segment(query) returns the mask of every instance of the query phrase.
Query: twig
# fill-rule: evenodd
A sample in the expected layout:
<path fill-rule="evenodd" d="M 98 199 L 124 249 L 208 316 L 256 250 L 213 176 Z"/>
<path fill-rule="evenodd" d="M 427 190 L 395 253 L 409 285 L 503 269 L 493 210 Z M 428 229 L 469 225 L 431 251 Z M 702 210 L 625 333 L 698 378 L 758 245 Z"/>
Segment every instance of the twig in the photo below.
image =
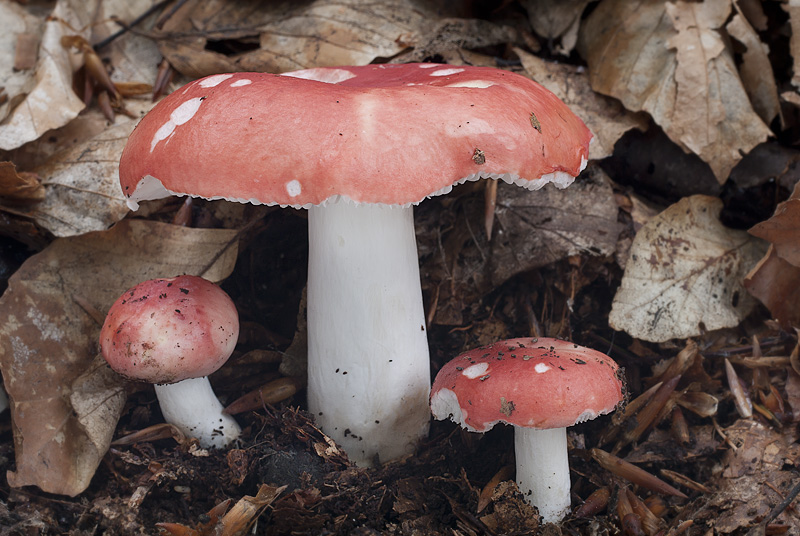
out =
<path fill-rule="evenodd" d="M 127 32 L 133 27 L 141 23 L 145 19 L 168 4 L 172 0 L 162 0 L 149 8 L 141 15 L 134 19 L 131 23 L 127 24 L 118 19 L 114 21 L 122 28 L 108 37 L 93 45 L 94 50 L 98 51 L 107 46 L 122 35 Z M 183 0 L 177 4 L 183 4 L 185 0 Z"/>
<path fill-rule="evenodd" d="M 765 534 L 767 525 L 777 518 L 794 500 L 800 493 L 800 480 L 781 502 L 772 509 L 761 522 L 753 527 L 747 532 L 746 536 L 759 536 Z"/>

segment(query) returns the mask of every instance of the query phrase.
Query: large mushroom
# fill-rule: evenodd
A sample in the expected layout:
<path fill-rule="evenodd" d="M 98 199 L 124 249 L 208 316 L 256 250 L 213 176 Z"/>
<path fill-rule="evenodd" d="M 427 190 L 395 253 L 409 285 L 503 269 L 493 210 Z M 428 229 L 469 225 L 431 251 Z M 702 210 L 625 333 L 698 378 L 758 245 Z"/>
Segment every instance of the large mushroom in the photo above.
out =
<path fill-rule="evenodd" d="M 502 341 L 465 352 L 441 367 L 432 387 L 430 405 L 434 417 L 440 420 L 450 418 L 469 431 L 486 432 L 500 421 L 515 426 L 516 480 L 521 491 L 547 522 L 560 521 L 570 507 L 570 480 L 567 450 L 566 428 L 611 412 L 623 401 L 624 385 L 621 369 L 606 354 L 562 340 L 546 338 L 520 338 Z"/>
<path fill-rule="evenodd" d="M 582 122 L 553 94 L 525 77 L 499 69 L 431 64 L 408 64 L 308 69 L 280 75 L 253 73 L 219 74 L 194 81 L 165 98 L 139 124 L 130 138 L 120 161 L 120 184 L 132 210 L 142 201 L 176 194 L 309 209 L 308 356 L 308 403 L 322 429 L 343 446 L 352 460 L 363 466 L 409 454 L 429 427 L 427 401 L 430 383 L 426 329 L 421 296 L 412 207 L 429 196 L 445 193 L 461 182 L 490 177 L 535 190 L 550 182 L 565 188 L 586 165 L 591 134 Z"/>

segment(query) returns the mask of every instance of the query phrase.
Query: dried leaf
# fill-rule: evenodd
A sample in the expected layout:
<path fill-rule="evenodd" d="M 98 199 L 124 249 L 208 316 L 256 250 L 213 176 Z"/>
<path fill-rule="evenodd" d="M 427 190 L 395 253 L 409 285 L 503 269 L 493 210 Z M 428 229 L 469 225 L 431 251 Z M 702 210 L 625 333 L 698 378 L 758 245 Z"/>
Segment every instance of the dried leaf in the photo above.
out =
<path fill-rule="evenodd" d="M 100 326 L 71 296 L 78 295 L 87 303 L 104 312 L 122 292 L 134 284 L 153 277 L 201 272 L 211 265 L 203 276 L 218 281 L 232 272 L 236 254 L 235 230 L 191 229 L 148 221 L 125 220 L 110 230 L 57 240 L 40 253 L 29 258 L 9 280 L 9 287 L 0 300 L 0 366 L 10 398 L 15 437 L 16 471 L 8 474 L 9 484 L 14 487 L 35 485 L 48 492 L 75 496 L 86 488 L 101 458 L 120 411 L 118 385 L 107 377 L 107 368 L 94 365 Z"/>
<path fill-rule="evenodd" d="M 8 101 L 0 103 L 0 123 L 4 120 L 12 108 L 25 97 L 26 92 L 34 82 L 34 73 L 28 70 L 24 71 L 14 68 L 18 51 L 18 35 L 41 35 L 44 22 L 27 12 L 18 2 L 0 2 L 0 86 L 8 97 Z"/>
<path fill-rule="evenodd" d="M 768 252 L 746 277 L 744 283 L 749 292 L 768 307 L 772 315 L 786 328 L 800 326 L 800 250 L 800 182 L 795 187 L 789 199 L 779 204 L 771 218 L 754 226 L 749 232 L 753 235 L 771 242 Z"/>
<path fill-rule="evenodd" d="M 613 153 L 615 144 L 624 133 L 632 129 L 646 130 L 648 125 L 646 117 L 642 114 L 635 114 L 624 109 L 618 101 L 593 92 L 586 73 L 573 66 L 562 63 L 549 62 L 515 47 L 514 52 L 519 56 L 527 75 L 554 93 L 570 107 L 586 124 L 594 135 L 590 148 L 589 160 L 605 158 Z"/>
<path fill-rule="evenodd" d="M 776 253 L 775 248 L 771 245 L 765 255 L 744 279 L 744 285 L 748 292 L 766 306 L 773 317 L 785 328 L 800 327 L 800 268 L 789 263 L 783 259 Z"/>
<path fill-rule="evenodd" d="M 790 51 L 793 63 L 793 68 L 792 85 L 796 88 L 800 88 L 800 4 L 793 2 L 781 3 L 782 9 L 788 14 L 789 24 L 791 28 L 790 47 Z"/>
<path fill-rule="evenodd" d="M 750 234 L 768 241 L 772 243 L 776 254 L 781 258 L 796 267 L 800 267 L 800 183 L 797 183 L 789 199 L 779 204 L 776 208 L 774 215 L 769 219 L 756 225 L 749 230 Z"/>
<path fill-rule="evenodd" d="M 562 36 L 581 16 L 585 7 L 590 2 L 587 0 L 525 0 L 521 3 L 528 14 L 528 18 L 534 31 L 539 35 L 549 40 L 555 39 Z"/>
<path fill-rule="evenodd" d="M 728 33 L 747 48 L 742 55 L 742 61 L 739 71 L 744 87 L 755 111 L 765 124 L 769 124 L 773 119 L 781 113 L 777 86 L 769 57 L 769 47 L 761 41 L 757 33 L 741 13 L 736 13 L 726 27 Z"/>
<path fill-rule="evenodd" d="M 14 107 L 0 126 L 0 149 L 11 150 L 37 138 L 50 129 L 61 127 L 75 117 L 85 106 L 72 90 L 72 66 L 69 52 L 61 46 L 61 37 L 69 33 L 74 33 L 70 28 L 89 28 L 97 8 L 98 0 L 60 0 L 56 4 L 52 14 L 44 24 L 38 62 L 32 79 L 28 81 L 33 86 L 22 92 L 11 96 L 10 101 L 14 103 Z"/>
<path fill-rule="evenodd" d="M 588 63 L 592 87 L 598 92 L 618 98 L 628 110 L 648 112 L 670 138 L 686 150 L 696 154 L 711 167 L 718 181 L 724 183 L 731 170 L 744 154 L 771 135 L 769 129 L 753 110 L 738 74 L 733 56 L 720 31 L 731 11 L 730 1 L 704 2 L 682 2 L 608 0 L 599 4 L 586 21 L 580 41 L 581 50 Z"/>
<path fill-rule="evenodd" d="M 786 496 L 797 483 L 797 473 L 786 460 L 796 460 L 800 454 L 800 447 L 796 442 L 796 437 L 785 437 L 778 431 L 755 420 L 740 420 L 724 430 L 731 443 L 739 447 L 727 451 L 721 463 L 725 470 L 713 480 L 708 487 L 717 491 L 692 503 L 682 512 L 682 516 L 694 520 L 697 526 L 712 522 L 716 535 L 736 534 L 744 527 L 751 526 L 755 520 L 763 519 L 781 499 Z M 800 514 L 795 508 L 786 508 L 774 522 L 794 528 L 800 526 Z"/>
<path fill-rule="evenodd" d="M 451 214 L 457 222 L 442 221 L 437 213 L 435 221 L 426 222 L 424 214 L 416 220 L 421 229 L 420 250 L 428 260 L 422 267 L 424 290 L 438 296 L 434 322 L 444 324 L 460 324 L 462 309 L 516 274 L 542 267 L 572 255 L 612 255 L 615 250 L 617 238 L 622 228 L 617 221 L 618 208 L 608 178 L 598 167 L 590 166 L 568 189 L 546 188 L 533 192 L 503 183 L 498 185 L 495 233 L 489 244 L 481 231 L 483 219 L 483 205 L 468 213 Z M 440 236 L 444 231 L 451 224 L 453 229 L 445 236 Z"/>
<path fill-rule="evenodd" d="M 38 176 L 32 173 L 18 173 L 14 164 L 10 162 L 0 162 L 0 197 L 15 203 L 35 203 L 43 200 L 45 195 L 45 191 Z"/>
<path fill-rule="evenodd" d="M 622 281 L 613 301 L 609 322 L 614 329 L 625 331 L 634 337 L 653 342 L 662 342 L 674 338 L 686 338 L 699 335 L 705 331 L 736 326 L 752 309 L 754 302 L 744 290 L 741 280 L 763 251 L 761 244 L 741 232 L 725 228 L 718 219 L 723 202 L 716 198 L 698 195 L 683 199 L 649 221 L 635 237 Z"/>
<path fill-rule="evenodd" d="M 27 208 L 6 207 L 10 212 L 32 218 L 39 225 L 59 237 L 66 237 L 104 229 L 122 219 L 128 212 L 124 197 L 119 186 L 118 173 L 119 158 L 128 136 L 135 126 L 135 122 L 129 120 L 103 132 L 95 137 L 56 155 L 34 170 L 42 178 L 46 193 L 43 202 Z"/>
<path fill-rule="evenodd" d="M 337 2 L 322 0 L 298 3 L 264 3 L 256 11 L 247 3 L 232 4 L 224 0 L 204 1 L 195 0 L 188 3 L 164 24 L 164 34 L 158 38 L 160 51 L 174 68 L 187 76 L 196 77 L 219 72 L 252 71 L 282 72 L 310 67 L 367 64 L 378 58 L 392 58 L 407 49 L 421 44 L 422 28 L 433 28 L 443 15 L 421 2 L 406 0 L 380 0 L 366 4 L 360 0 L 344 0 Z M 209 50 L 208 44 L 219 40 L 237 41 L 247 45 L 241 53 L 233 52 L 227 55 Z"/>
<path fill-rule="evenodd" d="M 245 496 L 238 501 L 224 516 L 221 520 L 222 529 L 221 536 L 243 536 L 248 533 L 250 529 L 264 509 L 274 502 L 277 498 L 288 486 L 275 487 L 261 484 L 256 496 Z"/>

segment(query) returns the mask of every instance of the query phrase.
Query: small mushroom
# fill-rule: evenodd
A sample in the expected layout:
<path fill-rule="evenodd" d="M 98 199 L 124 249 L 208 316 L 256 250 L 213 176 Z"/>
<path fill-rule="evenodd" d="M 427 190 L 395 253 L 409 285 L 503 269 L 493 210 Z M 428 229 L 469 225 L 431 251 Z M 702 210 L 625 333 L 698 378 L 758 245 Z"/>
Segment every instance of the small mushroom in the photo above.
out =
<path fill-rule="evenodd" d="M 223 448 L 240 435 L 240 427 L 231 416 L 223 413 L 223 406 L 215 396 L 207 376 L 214 372 L 226 362 L 235 348 L 239 331 L 238 315 L 234 303 L 226 293 L 216 285 L 200 277 L 186 275 L 173 278 L 147 280 L 126 291 L 110 308 L 100 334 L 101 352 L 113 370 L 128 379 L 153 383 L 164 418 L 188 436 L 197 438 L 201 446 Z"/>
<path fill-rule="evenodd" d="M 413 452 L 418 441 L 427 434 L 430 418 L 427 406 L 430 380 L 427 334 L 420 284 L 412 205 L 451 190 L 456 183 L 491 178 L 535 190 L 550 182 L 566 188 L 586 164 L 591 133 L 562 101 L 534 81 L 503 69 L 432 64 L 388 64 L 307 69 L 278 75 L 254 72 L 217 74 L 190 83 L 163 99 L 135 128 L 120 159 L 120 184 L 132 210 L 142 201 L 176 194 L 309 209 L 308 354 L 308 406 L 321 428 L 347 451 L 349 458 L 361 466 L 387 461 Z"/>
<path fill-rule="evenodd" d="M 557 522 L 565 516 L 570 506 L 570 480 L 567 451 L 566 428 L 611 412 L 622 402 L 624 389 L 622 372 L 614 361 L 600 352 L 561 340 L 546 338 L 520 338 L 502 341 L 461 354 L 442 367 L 433 384 L 430 400 L 431 411 L 437 420 L 449 418 L 466 429 L 475 432 L 486 432 L 500 421 L 515 426 L 516 480 L 521 491 L 537 509 L 545 522 Z"/>

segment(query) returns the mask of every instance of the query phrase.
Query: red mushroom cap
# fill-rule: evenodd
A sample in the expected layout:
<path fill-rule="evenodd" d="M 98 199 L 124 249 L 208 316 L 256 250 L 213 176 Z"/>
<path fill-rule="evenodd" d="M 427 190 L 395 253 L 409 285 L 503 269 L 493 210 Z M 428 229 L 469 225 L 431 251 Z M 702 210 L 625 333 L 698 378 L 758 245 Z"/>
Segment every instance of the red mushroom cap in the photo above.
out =
<path fill-rule="evenodd" d="M 539 429 L 562 428 L 593 419 L 614 410 L 623 400 L 624 385 L 621 370 L 606 354 L 562 340 L 546 338 L 521 338 L 502 341 L 464 353 L 444 365 L 434 381 L 431 392 L 431 409 L 437 419 L 451 418 L 469 430 L 480 432 L 488 431 L 498 422 Z"/>
<path fill-rule="evenodd" d="M 237 310 L 229 296 L 216 285 L 200 277 L 184 275 L 178 277 L 145 281 L 126 291 L 110 308 L 100 334 L 101 351 L 107 362 L 116 372 L 130 379 L 160 384 L 173 383 L 187 379 L 208 376 L 222 366 L 232 354 L 238 338 L 239 327 Z"/>
<path fill-rule="evenodd" d="M 362 203 L 409 204 L 446 191 L 459 181 L 498 177 L 534 189 L 552 181 L 565 188 L 587 163 L 591 132 L 554 94 L 528 78 L 501 69 L 433 64 L 387 64 L 356 67 L 318 68 L 278 75 L 261 73 L 218 74 L 194 81 L 166 97 L 143 118 L 129 139 L 120 161 L 120 184 L 130 203 L 177 194 L 299 207 L 318 204 L 339 195 Z"/>

